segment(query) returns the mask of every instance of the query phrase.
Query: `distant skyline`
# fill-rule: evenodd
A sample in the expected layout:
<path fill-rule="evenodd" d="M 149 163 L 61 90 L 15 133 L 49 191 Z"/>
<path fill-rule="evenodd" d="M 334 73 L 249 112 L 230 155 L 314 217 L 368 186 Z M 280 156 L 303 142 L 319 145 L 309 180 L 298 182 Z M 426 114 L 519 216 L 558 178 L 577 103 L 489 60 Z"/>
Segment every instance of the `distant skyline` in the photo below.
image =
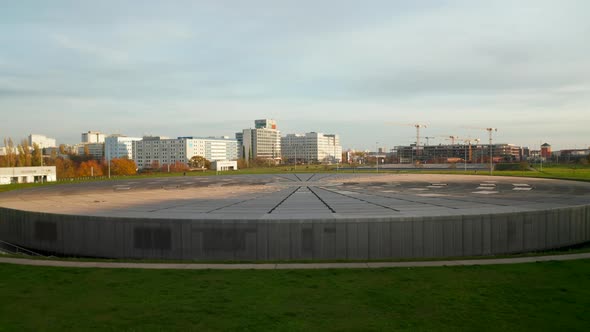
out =
<path fill-rule="evenodd" d="M 375 150 L 376 142 L 387 148 L 415 142 L 415 128 L 386 123 L 427 123 L 422 136 L 467 136 L 487 142 L 487 132 L 466 127 L 497 127 L 493 141 L 537 148 L 546 141 L 556 149 L 590 147 L 590 42 L 590 2 L 585 0 L 463 1 L 183 1 L 3 1 L 0 22 L 0 137 L 22 138 L 32 133 L 56 138 L 59 143 L 78 143 L 82 132 L 91 130 L 135 136 L 149 135 L 180 136 L 232 136 L 262 118 L 276 119 L 282 134 L 314 131 L 341 135 L 343 148 Z M 439 137 L 430 144 L 449 143 Z"/>

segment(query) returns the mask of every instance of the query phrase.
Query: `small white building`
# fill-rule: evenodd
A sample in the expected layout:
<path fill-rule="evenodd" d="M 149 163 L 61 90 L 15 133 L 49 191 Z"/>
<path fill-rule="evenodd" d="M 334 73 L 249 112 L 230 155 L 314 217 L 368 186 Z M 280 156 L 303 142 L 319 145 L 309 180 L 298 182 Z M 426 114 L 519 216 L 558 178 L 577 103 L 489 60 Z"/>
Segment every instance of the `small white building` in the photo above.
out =
<path fill-rule="evenodd" d="M 55 166 L 43 166 L 39 167 L 0 167 L 0 185 L 4 185 L 16 183 L 27 183 L 50 182 L 55 182 L 57 179 Z"/>
<path fill-rule="evenodd" d="M 237 162 L 238 161 L 230 161 L 225 160 L 221 161 L 216 161 L 212 162 L 212 166 L 213 170 L 220 171 L 231 171 L 236 170 L 238 169 Z"/>

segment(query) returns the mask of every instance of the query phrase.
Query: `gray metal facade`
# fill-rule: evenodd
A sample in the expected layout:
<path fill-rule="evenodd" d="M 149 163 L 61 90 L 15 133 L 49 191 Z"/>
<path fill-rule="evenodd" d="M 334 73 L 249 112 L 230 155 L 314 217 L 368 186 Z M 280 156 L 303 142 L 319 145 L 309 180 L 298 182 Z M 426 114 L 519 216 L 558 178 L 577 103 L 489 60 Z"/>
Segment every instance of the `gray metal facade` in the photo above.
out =
<path fill-rule="evenodd" d="M 207 220 L 145 219 L 49 214 L 0 208 L 0 239 L 23 247 L 71 256 L 146 259 L 174 259 L 207 261 L 224 260 L 246 260 L 250 261 L 328 259 L 366 260 L 379 259 L 475 256 L 525 252 L 563 247 L 590 241 L 590 206 L 578 206 L 540 211 L 454 216 L 325 220 L 319 219 L 289 220 Z"/>

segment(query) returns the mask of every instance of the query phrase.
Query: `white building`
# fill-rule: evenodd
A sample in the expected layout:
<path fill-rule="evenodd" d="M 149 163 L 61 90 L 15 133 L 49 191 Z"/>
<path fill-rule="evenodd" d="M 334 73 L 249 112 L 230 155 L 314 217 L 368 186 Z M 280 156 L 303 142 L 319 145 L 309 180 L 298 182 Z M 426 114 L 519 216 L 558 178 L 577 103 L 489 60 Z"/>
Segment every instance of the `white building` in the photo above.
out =
<path fill-rule="evenodd" d="M 104 143 L 105 141 L 105 135 L 99 132 L 91 131 L 87 131 L 89 132 L 83 133 L 81 135 L 81 142 L 84 143 Z"/>
<path fill-rule="evenodd" d="M 104 158 L 105 144 L 103 143 L 87 143 L 83 144 L 78 144 L 76 147 L 78 156 L 79 155 L 86 155 L 85 150 L 88 149 L 88 155 L 97 160 L 101 160 Z"/>
<path fill-rule="evenodd" d="M 52 138 L 49 138 L 43 135 L 31 134 L 28 137 L 28 143 L 32 148 L 33 144 L 37 144 L 41 149 L 53 147 L 56 147 L 56 140 Z"/>
<path fill-rule="evenodd" d="M 277 128 L 276 121 L 269 119 L 264 119 L 260 120 L 255 120 L 255 129 L 244 129 L 241 136 L 242 142 L 242 150 L 240 154 L 245 160 L 252 160 L 257 158 L 272 159 L 276 162 L 279 162 L 281 158 L 281 139 L 280 132 Z"/>
<path fill-rule="evenodd" d="M 223 161 L 219 160 L 220 161 L 214 161 L 212 164 L 212 169 L 218 171 L 230 171 L 237 170 L 238 168 L 237 161 L 233 160 L 234 161 L 226 161 L 228 160 Z"/>
<path fill-rule="evenodd" d="M 237 140 L 226 138 L 208 138 L 180 137 L 176 139 L 164 139 L 157 137 L 145 137 L 140 141 L 133 141 L 133 159 L 139 168 L 149 168 L 155 161 L 159 165 L 170 165 L 178 162 L 187 163 L 194 156 L 201 156 L 210 161 L 225 160 L 236 160 L 238 151 Z"/>
<path fill-rule="evenodd" d="M 105 156 L 106 160 L 110 160 L 118 158 L 122 158 L 133 159 L 133 142 L 142 140 L 142 138 L 122 136 L 123 135 L 112 135 L 105 138 Z"/>
<path fill-rule="evenodd" d="M 303 163 L 317 162 L 324 163 L 340 163 L 342 158 L 342 147 L 340 143 L 339 135 L 311 132 L 304 134 L 289 134 L 282 138 L 281 144 L 283 160 L 290 163 L 294 162 Z"/>
<path fill-rule="evenodd" d="M 49 182 L 55 182 L 57 178 L 56 175 L 56 166 L 42 166 L 40 167 L 0 167 L 0 185 L 3 185 L 17 183 L 26 183 Z"/>

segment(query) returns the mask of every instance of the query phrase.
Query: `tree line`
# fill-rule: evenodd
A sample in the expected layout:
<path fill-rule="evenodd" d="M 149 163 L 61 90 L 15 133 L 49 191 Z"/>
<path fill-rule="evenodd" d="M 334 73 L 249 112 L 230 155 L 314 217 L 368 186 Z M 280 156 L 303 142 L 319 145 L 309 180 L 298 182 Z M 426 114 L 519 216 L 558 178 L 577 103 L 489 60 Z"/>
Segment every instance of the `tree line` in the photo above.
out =
<path fill-rule="evenodd" d="M 4 138 L 5 155 L 0 157 L 0 165 L 7 167 L 18 167 L 37 166 L 41 166 L 43 161 L 43 155 L 42 150 L 36 143 L 31 147 L 27 139 L 23 139 L 19 144 L 15 144 L 12 138 Z"/>
<path fill-rule="evenodd" d="M 30 145 L 28 139 L 22 139 L 19 144 L 15 144 L 12 138 L 4 138 L 5 155 L 0 156 L 0 167 L 20 167 L 43 166 L 56 166 L 57 179 L 97 176 L 103 176 L 108 174 L 109 165 L 104 159 L 100 160 L 94 159 L 89 153 L 87 148 L 84 149 L 84 155 L 79 155 L 67 150 L 63 144 L 57 149 L 53 149 L 49 155 L 44 155 L 44 151 L 36 144 Z M 133 175 L 137 173 L 137 167 L 134 161 L 126 158 L 119 158 L 110 160 L 110 175 Z"/>

